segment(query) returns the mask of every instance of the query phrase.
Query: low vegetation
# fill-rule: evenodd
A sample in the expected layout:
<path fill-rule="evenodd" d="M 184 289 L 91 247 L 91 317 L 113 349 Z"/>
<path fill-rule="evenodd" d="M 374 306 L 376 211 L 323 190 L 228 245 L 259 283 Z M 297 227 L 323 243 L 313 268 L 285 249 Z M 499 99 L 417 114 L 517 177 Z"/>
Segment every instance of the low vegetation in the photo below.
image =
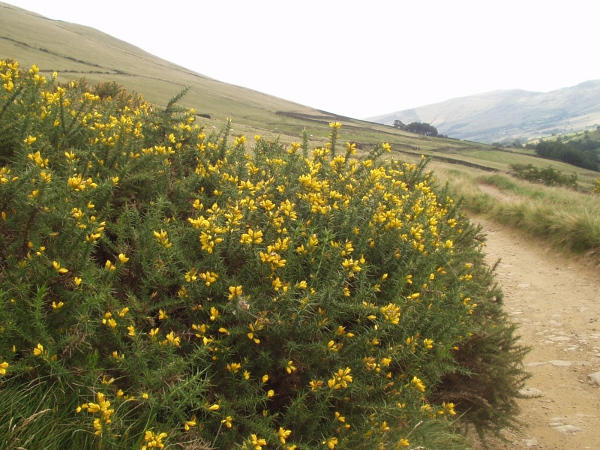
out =
<path fill-rule="evenodd" d="M 401 120 L 395 120 L 393 126 L 395 128 L 417 134 L 435 137 L 439 136 L 438 131 L 435 127 L 428 123 L 416 122 L 412 122 L 406 125 Z"/>
<path fill-rule="evenodd" d="M 562 186 L 569 187 L 574 189 L 578 187 L 578 178 L 577 174 L 566 175 L 553 167 L 541 168 L 536 167 L 531 164 L 510 164 L 509 166 L 513 174 L 518 178 L 534 183 L 540 183 L 549 186 Z"/>
<path fill-rule="evenodd" d="M 574 141 L 568 143 L 564 143 L 560 141 L 547 141 L 543 140 L 535 146 L 535 151 L 540 157 L 562 161 L 575 166 L 591 170 L 598 171 L 599 167 L 598 154 L 594 144 L 590 141 Z M 587 142 L 591 143 L 593 146 L 586 146 Z"/>
<path fill-rule="evenodd" d="M 500 223 L 518 228 L 538 239 L 543 239 L 560 249 L 571 251 L 581 255 L 585 255 L 600 263 L 600 206 L 593 191 L 581 191 L 562 186 L 546 186 L 542 184 L 535 184 L 515 178 L 507 174 L 483 174 L 465 169 L 451 170 L 441 168 L 436 170 L 437 182 L 446 182 L 454 196 L 462 199 L 464 206 L 471 212 L 484 215 Z M 497 189 L 497 194 L 479 189 L 483 184 Z M 595 185 L 600 185 L 600 179 Z"/>
<path fill-rule="evenodd" d="M 458 427 L 470 423 L 482 434 L 514 425 L 518 410 L 515 400 L 526 376 L 521 365 L 526 349 L 518 345 L 515 329 L 502 309 L 502 296 L 483 257 L 481 231 L 467 220 L 448 193 L 433 183 L 424 161 L 413 163 L 379 158 L 391 150 L 388 144 L 373 146 L 364 157 L 356 157 L 354 143 L 339 144 L 341 123 L 331 122 L 328 145 L 310 150 L 306 141 L 285 145 L 276 140 L 232 134 L 230 122 L 211 134 L 195 123 L 194 111 L 177 108 L 178 95 L 164 108 L 156 108 L 121 90 L 100 96 L 109 86 L 91 87 L 75 81 L 60 86 L 40 75 L 36 67 L 21 72 L 13 61 L 2 61 L 0 93 L 0 445 L 4 448 L 81 448 L 288 449 L 465 448 L 467 444 Z"/>

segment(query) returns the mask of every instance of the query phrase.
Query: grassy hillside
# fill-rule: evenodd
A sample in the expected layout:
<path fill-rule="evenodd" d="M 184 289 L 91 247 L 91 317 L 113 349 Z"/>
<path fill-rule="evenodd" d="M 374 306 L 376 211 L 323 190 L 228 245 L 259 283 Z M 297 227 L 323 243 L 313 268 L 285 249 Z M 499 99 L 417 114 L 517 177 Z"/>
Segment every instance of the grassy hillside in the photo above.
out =
<path fill-rule="evenodd" d="M 347 139 L 367 144 L 385 141 L 403 148 L 429 148 L 441 145 L 452 146 L 451 142 L 447 143 L 431 142 L 419 136 L 397 131 L 390 127 L 346 118 L 314 109 L 248 89 L 220 82 L 154 56 L 136 47 L 91 28 L 69 23 L 47 19 L 41 16 L 0 2 L 0 57 L 16 59 L 24 67 L 36 64 L 46 76 L 57 70 L 62 82 L 83 77 L 93 84 L 102 81 L 115 81 L 132 90 L 143 94 L 144 98 L 155 104 L 163 105 L 186 86 L 192 87 L 181 103 L 187 107 L 194 107 L 199 114 L 208 114 L 211 120 L 203 119 L 206 125 L 220 128 L 227 117 L 233 119 L 235 132 L 252 133 L 256 132 L 266 137 L 281 136 L 284 141 L 297 140 L 303 129 L 307 130 L 315 142 L 325 142 L 328 132 L 328 123 L 332 121 L 344 121 Z"/>
<path fill-rule="evenodd" d="M 0 58 L 14 58 L 25 68 L 35 63 L 46 76 L 57 70 L 60 82 L 84 77 L 92 84 L 104 81 L 116 81 L 131 91 L 139 92 L 152 103 L 163 105 L 188 85 L 190 89 L 181 104 L 211 118 L 197 117 L 199 123 L 210 129 L 222 127 L 228 117 L 233 119 L 232 134 L 252 136 L 258 134 L 267 139 L 278 139 L 288 143 L 299 140 L 304 129 L 308 133 L 310 147 L 322 145 L 327 141 L 330 130 L 329 122 L 342 121 L 344 125 L 340 140 L 356 142 L 359 153 L 380 142 L 390 142 L 393 157 L 415 162 L 423 155 L 431 157 L 434 166 L 441 174 L 445 169 L 451 178 L 461 166 L 468 166 L 468 172 L 475 174 L 467 178 L 456 177 L 475 186 L 493 171 L 508 176 L 509 164 L 531 164 L 537 167 L 552 167 L 566 174 L 577 173 L 581 189 L 591 191 L 599 174 L 562 163 L 538 158 L 531 149 L 505 149 L 468 141 L 427 137 L 401 131 L 389 126 L 344 117 L 215 80 L 154 56 L 136 47 L 91 28 L 50 19 L 0 2 Z M 476 123 L 467 122 L 465 127 L 477 127 Z M 588 133 L 593 140 L 599 131 Z M 488 107 L 494 102 L 489 98 Z"/>

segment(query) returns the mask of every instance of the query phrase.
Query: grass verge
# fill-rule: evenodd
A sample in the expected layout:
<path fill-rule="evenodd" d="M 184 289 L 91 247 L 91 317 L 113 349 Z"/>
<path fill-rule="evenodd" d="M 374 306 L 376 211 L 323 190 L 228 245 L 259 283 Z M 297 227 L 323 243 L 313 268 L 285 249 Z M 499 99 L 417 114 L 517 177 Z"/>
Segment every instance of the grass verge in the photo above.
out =
<path fill-rule="evenodd" d="M 447 183 L 455 196 L 463 198 L 463 204 L 470 212 L 484 215 L 497 222 L 518 228 L 533 236 L 547 240 L 554 246 L 580 254 L 585 254 L 600 262 L 600 204 L 597 196 L 561 187 L 551 187 L 529 183 L 504 174 L 481 174 L 471 170 L 446 170 L 442 169 L 435 172 L 438 183 Z M 491 186 L 493 189 L 486 189 L 481 186 Z"/>

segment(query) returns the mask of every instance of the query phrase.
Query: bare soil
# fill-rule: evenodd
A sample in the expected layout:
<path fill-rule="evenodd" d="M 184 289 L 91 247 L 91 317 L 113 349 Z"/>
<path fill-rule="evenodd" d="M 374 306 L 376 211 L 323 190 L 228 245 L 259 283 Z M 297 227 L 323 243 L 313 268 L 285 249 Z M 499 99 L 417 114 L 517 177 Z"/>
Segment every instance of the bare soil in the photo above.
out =
<path fill-rule="evenodd" d="M 519 401 L 522 411 L 520 419 L 523 423 L 522 432 L 506 431 L 507 444 L 495 441 L 490 444 L 493 449 L 523 448 L 564 449 L 600 449 L 600 386 L 592 384 L 588 376 L 600 371 L 600 269 L 573 256 L 561 254 L 540 241 L 526 237 L 513 229 L 507 228 L 480 217 L 474 217 L 473 222 L 482 224 L 487 235 L 486 253 L 490 265 L 500 260 L 497 270 L 497 279 L 503 290 L 506 310 L 520 326 L 519 331 L 522 342 L 532 349 L 525 359 L 525 369 L 532 374 L 523 393 L 531 397 Z"/>

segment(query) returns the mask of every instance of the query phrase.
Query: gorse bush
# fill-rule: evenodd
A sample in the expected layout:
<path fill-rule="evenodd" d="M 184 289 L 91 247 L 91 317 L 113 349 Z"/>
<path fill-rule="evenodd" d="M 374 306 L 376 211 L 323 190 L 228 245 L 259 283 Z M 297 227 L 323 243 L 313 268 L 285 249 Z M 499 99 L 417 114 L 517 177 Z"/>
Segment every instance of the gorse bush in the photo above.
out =
<path fill-rule="evenodd" d="M 501 296 L 483 259 L 479 232 L 461 215 L 452 199 L 434 185 L 425 165 L 378 158 L 391 148 L 381 144 L 363 158 L 356 158 L 353 143 L 338 150 L 340 123 L 332 123 L 330 144 L 310 151 L 305 143 L 287 145 L 255 136 L 250 147 L 243 136 L 231 137 L 229 124 L 208 136 L 194 121 L 194 111 L 177 109 L 175 97 L 163 111 L 109 84 L 92 89 L 81 81 L 59 86 L 39 75 L 36 67 L 21 72 L 13 61 L 1 61 L 0 110 L 0 442 L 3 448 L 206 448 L 355 449 L 465 446 L 456 430 L 455 415 L 458 411 L 481 430 L 496 430 L 515 421 L 517 392 L 526 376 L 520 366 L 525 349 L 517 345 L 513 327 L 501 309 Z"/>

